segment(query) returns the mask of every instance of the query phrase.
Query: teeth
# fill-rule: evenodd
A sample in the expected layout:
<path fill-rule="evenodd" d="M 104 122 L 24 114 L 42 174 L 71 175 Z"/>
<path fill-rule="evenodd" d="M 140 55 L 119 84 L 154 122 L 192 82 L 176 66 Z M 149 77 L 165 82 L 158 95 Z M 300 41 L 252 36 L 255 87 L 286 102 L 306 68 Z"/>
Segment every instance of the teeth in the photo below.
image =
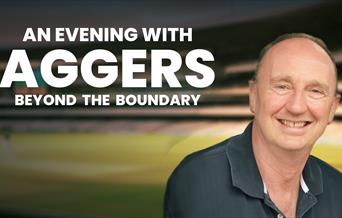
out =
<path fill-rule="evenodd" d="M 281 123 L 288 127 L 295 128 L 300 128 L 305 126 L 306 122 L 307 121 L 293 121 L 285 120 L 281 120 Z"/>

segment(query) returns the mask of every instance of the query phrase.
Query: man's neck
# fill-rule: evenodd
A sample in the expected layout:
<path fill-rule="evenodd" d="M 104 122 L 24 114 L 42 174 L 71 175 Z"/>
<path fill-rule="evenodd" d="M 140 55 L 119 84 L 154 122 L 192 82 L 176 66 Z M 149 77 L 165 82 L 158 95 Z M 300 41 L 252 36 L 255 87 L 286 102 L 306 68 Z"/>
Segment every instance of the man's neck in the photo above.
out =
<path fill-rule="evenodd" d="M 252 140 L 252 146 L 257 165 L 263 181 L 266 186 L 269 195 L 278 208 L 288 217 L 295 217 L 296 205 L 299 191 L 301 175 L 306 162 L 309 155 L 309 151 L 288 151 L 278 146 L 270 145 L 259 139 L 262 137 L 254 137 L 258 134 L 256 129 L 253 127 Z"/>
<path fill-rule="evenodd" d="M 310 153 L 310 149 L 294 150 L 287 150 L 278 146 L 270 144 L 262 139 L 261 134 L 255 126 L 253 126 L 252 133 L 252 145 L 255 158 L 257 162 L 258 167 L 261 173 L 265 174 L 263 178 L 267 180 L 279 183 L 286 183 L 290 182 L 294 180 L 299 180 L 304 167 Z"/>

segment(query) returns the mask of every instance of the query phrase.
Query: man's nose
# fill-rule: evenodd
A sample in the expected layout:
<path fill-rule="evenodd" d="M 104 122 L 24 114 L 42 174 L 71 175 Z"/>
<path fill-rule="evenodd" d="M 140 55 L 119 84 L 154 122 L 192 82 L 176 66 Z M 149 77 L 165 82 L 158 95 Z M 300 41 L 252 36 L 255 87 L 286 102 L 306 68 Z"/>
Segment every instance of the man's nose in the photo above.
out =
<path fill-rule="evenodd" d="M 295 114 L 301 114 L 306 112 L 307 108 L 307 104 L 304 91 L 295 91 L 289 98 L 286 105 L 286 108 L 290 113 Z"/>

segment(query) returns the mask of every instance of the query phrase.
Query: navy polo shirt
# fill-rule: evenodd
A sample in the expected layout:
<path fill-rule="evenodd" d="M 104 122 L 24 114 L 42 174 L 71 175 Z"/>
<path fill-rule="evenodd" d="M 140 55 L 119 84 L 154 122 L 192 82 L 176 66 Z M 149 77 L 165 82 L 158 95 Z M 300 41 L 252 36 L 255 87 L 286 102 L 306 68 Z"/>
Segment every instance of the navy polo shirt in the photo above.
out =
<path fill-rule="evenodd" d="M 246 217 L 283 217 L 283 215 L 269 197 L 262 181 L 253 152 L 251 139 L 252 129 L 252 123 L 250 123 L 243 134 L 235 136 L 209 148 L 194 153 L 186 157 L 173 172 L 168 181 L 164 201 L 164 218 L 222 218 L 237 217 L 241 218 Z M 321 218 L 342 218 L 342 174 L 326 163 L 316 157 L 310 156 L 306 163 L 302 173 L 301 186 L 297 202 L 296 218 L 303 218 L 312 217 Z"/>

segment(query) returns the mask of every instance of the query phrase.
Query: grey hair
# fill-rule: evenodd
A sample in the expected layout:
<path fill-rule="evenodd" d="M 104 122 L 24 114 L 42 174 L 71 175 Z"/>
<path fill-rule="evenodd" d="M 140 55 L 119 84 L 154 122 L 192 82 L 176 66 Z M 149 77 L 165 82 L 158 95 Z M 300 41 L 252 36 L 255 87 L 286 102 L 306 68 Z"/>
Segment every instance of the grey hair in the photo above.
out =
<path fill-rule="evenodd" d="M 271 42 L 264 47 L 261 51 L 259 55 L 255 72 L 252 79 L 252 80 L 256 81 L 257 77 L 261 63 L 261 62 L 266 54 L 269 50 L 271 48 L 278 43 L 285 40 L 295 38 L 303 38 L 308 39 L 320 46 L 328 55 L 334 65 L 336 80 L 337 81 L 338 81 L 337 70 L 336 63 L 334 58 L 331 52 L 328 48 L 327 46 L 322 39 L 313 36 L 305 33 L 289 33 L 281 35 Z M 337 83 L 336 81 L 336 94 L 337 92 Z"/>

